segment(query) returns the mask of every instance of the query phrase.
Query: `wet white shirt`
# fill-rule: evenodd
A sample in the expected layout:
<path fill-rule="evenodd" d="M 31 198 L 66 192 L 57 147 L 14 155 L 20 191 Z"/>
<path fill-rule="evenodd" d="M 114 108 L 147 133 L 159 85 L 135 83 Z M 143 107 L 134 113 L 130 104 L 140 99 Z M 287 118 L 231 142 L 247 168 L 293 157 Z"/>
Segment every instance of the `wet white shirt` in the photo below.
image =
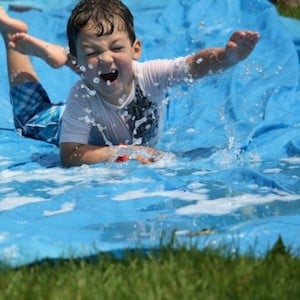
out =
<path fill-rule="evenodd" d="M 104 146 L 124 144 L 132 144 L 153 146 L 158 140 L 162 127 L 164 102 L 168 88 L 186 81 L 187 73 L 187 68 L 185 62 L 185 58 L 178 58 L 173 60 L 155 60 L 144 62 L 133 62 L 134 82 L 130 95 L 124 101 L 120 106 L 113 105 L 102 99 L 94 90 L 90 90 L 85 84 L 84 79 L 79 80 L 71 90 L 63 116 L 60 137 L 60 143 L 68 142 Z"/>

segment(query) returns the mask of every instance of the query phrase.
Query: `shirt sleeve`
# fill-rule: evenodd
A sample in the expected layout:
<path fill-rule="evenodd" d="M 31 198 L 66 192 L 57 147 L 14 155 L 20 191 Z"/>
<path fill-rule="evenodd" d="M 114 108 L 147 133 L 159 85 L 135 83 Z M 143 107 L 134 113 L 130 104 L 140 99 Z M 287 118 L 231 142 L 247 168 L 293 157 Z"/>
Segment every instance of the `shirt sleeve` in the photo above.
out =
<path fill-rule="evenodd" d="M 139 79 L 139 81 L 143 81 L 143 83 L 145 90 L 150 91 L 151 94 L 154 95 L 158 93 L 162 93 L 165 94 L 166 90 L 171 87 L 177 85 L 188 82 L 189 78 L 189 72 L 188 67 L 186 63 L 186 57 L 181 57 L 174 59 L 160 59 L 152 60 L 145 62 L 141 63 L 137 63 L 136 71 L 136 75 Z"/>

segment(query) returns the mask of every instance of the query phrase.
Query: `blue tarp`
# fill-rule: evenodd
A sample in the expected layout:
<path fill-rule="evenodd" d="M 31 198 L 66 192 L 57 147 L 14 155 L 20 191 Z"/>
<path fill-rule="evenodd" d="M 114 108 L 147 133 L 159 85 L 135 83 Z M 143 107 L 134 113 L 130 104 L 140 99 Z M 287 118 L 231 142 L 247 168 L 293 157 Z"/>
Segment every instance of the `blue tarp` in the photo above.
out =
<path fill-rule="evenodd" d="M 137 34 L 143 41 L 143 60 L 186 55 L 203 47 L 223 46 L 235 28 L 258 30 L 262 38 L 252 55 L 236 67 L 222 74 L 205 78 L 189 86 L 181 86 L 170 92 L 165 118 L 165 129 L 158 147 L 167 152 L 164 160 L 149 166 L 141 165 L 134 161 L 122 164 L 107 163 L 68 169 L 60 168 L 58 150 L 55 146 L 21 137 L 13 129 L 12 115 L 9 100 L 4 46 L 0 47 L 0 66 L 2 73 L 0 80 L 1 115 L 0 122 L 0 260 L 14 266 L 25 264 L 41 259 L 89 255 L 103 251 L 122 253 L 123 249 L 134 248 L 152 249 L 160 246 L 162 237 L 167 241 L 173 233 L 182 244 L 196 244 L 200 247 L 226 245 L 242 253 L 251 250 L 256 256 L 264 255 L 281 235 L 285 244 L 298 255 L 300 247 L 300 127 L 299 70 L 300 21 L 280 17 L 268 0 L 216 0 L 212 1 L 200 0 L 144 1 L 126 0 L 135 17 Z M 65 27 L 67 18 L 74 1 L 55 1 L 45 4 L 33 0 L 9 2 L 36 6 L 40 9 L 10 14 L 28 22 L 30 33 L 46 40 L 66 45 Z M 66 68 L 53 70 L 37 59 L 32 59 L 38 74 L 53 102 L 64 100 L 77 77 Z M 8 1 L 0 1 L 7 8 Z"/>

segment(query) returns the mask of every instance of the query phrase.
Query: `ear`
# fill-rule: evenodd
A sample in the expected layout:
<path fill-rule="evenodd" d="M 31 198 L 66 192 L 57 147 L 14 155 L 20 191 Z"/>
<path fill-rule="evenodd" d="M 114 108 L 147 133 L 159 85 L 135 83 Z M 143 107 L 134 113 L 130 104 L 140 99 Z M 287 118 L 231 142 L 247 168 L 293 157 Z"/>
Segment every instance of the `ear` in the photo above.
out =
<path fill-rule="evenodd" d="M 142 49 L 141 42 L 140 40 L 136 39 L 132 46 L 132 56 L 133 60 L 138 60 L 141 56 Z"/>

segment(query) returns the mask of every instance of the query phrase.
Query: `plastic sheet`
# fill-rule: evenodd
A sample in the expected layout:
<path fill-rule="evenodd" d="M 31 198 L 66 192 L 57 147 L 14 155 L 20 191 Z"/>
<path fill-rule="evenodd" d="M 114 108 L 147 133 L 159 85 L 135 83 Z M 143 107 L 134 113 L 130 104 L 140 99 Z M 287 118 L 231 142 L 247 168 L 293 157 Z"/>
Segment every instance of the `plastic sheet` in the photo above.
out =
<path fill-rule="evenodd" d="M 285 244 L 298 254 L 300 243 L 300 133 L 299 68 L 298 54 L 300 41 L 298 21 L 279 17 L 273 6 L 267 1 L 258 0 L 242 1 L 171 0 L 167 2 L 127 0 L 126 2 L 135 16 L 137 35 L 142 39 L 144 48 L 142 60 L 186 55 L 203 47 L 223 45 L 235 29 L 244 28 L 260 31 L 261 39 L 254 52 L 249 58 L 227 72 L 206 78 L 187 86 L 181 86 L 170 92 L 165 121 L 165 129 L 158 147 L 167 152 L 165 159 L 150 166 L 142 166 L 133 161 L 122 164 L 109 163 L 62 170 L 59 164 L 58 150 L 55 146 L 21 137 L 14 131 L 8 93 L 7 75 L 4 70 L 0 79 L 1 112 L 0 128 L 0 260 L 13 265 L 25 264 L 39 259 L 90 255 L 102 251 L 121 252 L 128 248 L 152 249 L 160 246 L 162 235 L 167 241 L 173 233 L 181 243 L 196 243 L 199 247 L 229 245 L 233 251 L 254 251 L 254 255 L 263 255 L 281 235 Z M 57 7 L 54 1 L 48 5 L 33 1 L 25 2 L 41 9 L 11 14 L 28 22 L 31 33 L 45 39 L 66 45 L 64 29 L 72 1 L 65 1 Z M 38 74 L 53 102 L 64 100 L 76 77 L 68 68 L 53 70 L 37 59 L 32 59 Z M 6 69 L 4 47 L 0 46 L 0 70 Z"/>

